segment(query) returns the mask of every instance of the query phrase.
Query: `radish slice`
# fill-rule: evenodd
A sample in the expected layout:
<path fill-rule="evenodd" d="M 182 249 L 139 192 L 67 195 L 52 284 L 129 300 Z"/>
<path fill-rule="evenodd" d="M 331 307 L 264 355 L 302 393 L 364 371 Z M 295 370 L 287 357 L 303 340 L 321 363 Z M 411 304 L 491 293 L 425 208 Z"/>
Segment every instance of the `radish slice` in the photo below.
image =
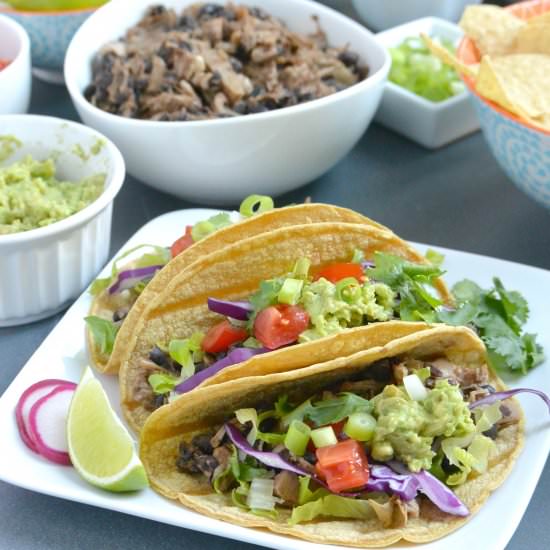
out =
<path fill-rule="evenodd" d="M 67 465 L 72 464 L 69 457 L 66 430 L 66 422 L 70 403 L 75 390 L 74 384 L 55 387 L 50 393 L 40 398 L 32 407 L 29 416 L 29 435 L 35 445 L 38 452 L 45 458 L 58 464 Z"/>
<path fill-rule="evenodd" d="M 28 419 L 31 408 L 38 400 L 48 394 L 57 387 L 67 385 L 76 388 L 76 384 L 68 381 L 57 379 L 47 379 L 38 382 L 32 385 L 23 392 L 17 404 L 15 411 L 16 421 L 21 438 L 27 447 L 34 452 L 38 454 L 38 450 L 29 433 L 29 423 Z"/>

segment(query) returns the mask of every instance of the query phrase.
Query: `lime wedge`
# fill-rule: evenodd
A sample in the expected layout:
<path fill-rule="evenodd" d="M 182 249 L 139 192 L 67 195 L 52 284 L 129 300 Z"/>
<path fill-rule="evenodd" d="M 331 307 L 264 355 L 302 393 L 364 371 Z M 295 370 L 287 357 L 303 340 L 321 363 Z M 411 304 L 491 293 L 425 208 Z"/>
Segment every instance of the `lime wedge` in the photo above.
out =
<path fill-rule="evenodd" d="M 110 405 L 108 398 L 101 385 L 88 366 L 71 400 L 67 422 L 67 434 L 69 454 L 73 465 L 79 474 L 88 482 L 93 485 L 109 491 L 118 492 L 133 491 L 141 489 L 148 485 L 144 468 L 135 450 L 132 438 Z"/>

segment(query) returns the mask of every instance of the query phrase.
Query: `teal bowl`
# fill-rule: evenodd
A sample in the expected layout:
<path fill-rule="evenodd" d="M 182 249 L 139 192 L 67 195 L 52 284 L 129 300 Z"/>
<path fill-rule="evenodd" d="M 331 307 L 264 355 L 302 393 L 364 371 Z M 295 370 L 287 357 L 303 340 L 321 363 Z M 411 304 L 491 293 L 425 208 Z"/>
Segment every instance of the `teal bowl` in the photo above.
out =
<path fill-rule="evenodd" d="M 0 13 L 12 18 L 25 28 L 31 40 L 31 52 L 33 68 L 54 73 L 62 73 L 65 54 L 71 40 L 76 31 L 87 18 L 94 12 L 96 8 L 46 12 L 40 12 L 20 11 L 9 8 L 0 7 Z"/>

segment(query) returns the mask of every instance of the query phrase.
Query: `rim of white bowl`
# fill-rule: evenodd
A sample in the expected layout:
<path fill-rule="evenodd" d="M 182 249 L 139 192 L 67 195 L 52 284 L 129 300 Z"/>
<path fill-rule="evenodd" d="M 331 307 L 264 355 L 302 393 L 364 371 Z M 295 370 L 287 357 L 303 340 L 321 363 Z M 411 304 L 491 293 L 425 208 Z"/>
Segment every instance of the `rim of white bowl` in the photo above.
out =
<path fill-rule="evenodd" d="M 30 39 L 27 32 L 21 25 L 11 18 L 5 15 L 0 12 L 0 31 L 3 26 L 11 28 L 16 34 L 19 40 L 19 48 L 15 57 L 4 69 L 0 71 L 0 83 L 2 80 L 3 75 L 10 75 L 15 69 L 14 67 L 20 64 L 25 63 L 25 59 L 30 56 Z"/>
<path fill-rule="evenodd" d="M 0 249 L 5 245 L 21 244 L 32 240 L 46 238 L 69 231 L 89 221 L 112 202 L 120 190 L 124 182 L 126 173 L 123 156 L 113 142 L 99 132 L 82 124 L 72 121 L 59 118 L 39 115 L 12 114 L 8 115 L 0 115 L 0 128 L 2 122 L 7 120 L 24 125 L 32 125 L 34 121 L 40 124 L 50 124 L 53 130 L 65 126 L 75 129 L 84 135 L 103 140 L 108 157 L 112 159 L 112 175 L 107 177 L 105 188 L 97 199 L 81 210 L 61 220 L 44 227 L 29 230 L 0 236 Z"/>
<path fill-rule="evenodd" d="M 324 14 L 331 18 L 338 20 L 368 36 L 372 43 L 372 48 L 378 50 L 383 60 L 382 64 L 374 73 L 370 74 L 363 80 L 347 88 L 324 97 L 300 104 L 262 113 L 257 113 L 227 118 L 190 121 L 158 121 L 128 118 L 106 112 L 91 104 L 84 96 L 72 76 L 71 66 L 78 63 L 78 51 L 75 45 L 78 41 L 80 36 L 95 24 L 95 20 L 107 11 L 115 8 L 111 7 L 125 0 L 112 0 L 97 9 L 83 24 L 77 31 L 70 42 L 65 58 L 64 67 L 64 76 L 66 85 L 73 102 L 106 122 L 123 122 L 130 127 L 157 128 L 164 128 L 168 123 L 170 128 L 193 128 L 197 126 L 206 127 L 230 126 L 234 124 L 250 124 L 256 121 L 280 117 L 284 117 L 288 113 L 298 113 L 321 107 L 327 104 L 342 101 L 349 97 L 359 93 L 368 88 L 375 87 L 380 80 L 386 80 L 391 64 L 391 58 L 386 48 L 377 40 L 376 35 L 364 26 L 345 15 L 323 4 L 310 0 L 285 0 L 290 4 L 294 3 L 307 4 L 320 15 Z M 120 29 L 122 33 L 127 29 Z"/>

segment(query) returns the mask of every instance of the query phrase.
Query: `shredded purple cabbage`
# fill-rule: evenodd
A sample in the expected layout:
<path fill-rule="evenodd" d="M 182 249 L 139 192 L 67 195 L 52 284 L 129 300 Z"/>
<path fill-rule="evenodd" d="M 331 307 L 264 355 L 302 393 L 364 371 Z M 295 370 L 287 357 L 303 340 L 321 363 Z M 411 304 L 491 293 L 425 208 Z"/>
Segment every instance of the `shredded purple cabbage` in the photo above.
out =
<path fill-rule="evenodd" d="M 117 279 L 114 284 L 109 287 L 108 291 L 110 295 L 132 288 L 141 281 L 148 278 L 152 278 L 158 270 L 162 269 L 165 265 L 153 265 L 140 268 L 126 270 L 122 271 L 118 274 Z"/>
<path fill-rule="evenodd" d="M 265 348 L 236 348 L 229 352 L 226 356 L 205 369 L 201 370 L 178 385 L 174 388 L 176 393 L 181 394 L 186 393 L 197 387 L 204 381 L 213 376 L 225 368 L 244 361 L 256 355 L 270 351 Z"/>
<path fill-rule="evenodd" d="M 389 467 L 375 464 L 370 467 L 370 474 L 368 482 L 365 488 L 368 491 L 372 491 L 396 494 L 402 501 L 410 501 L 416 497 L 419 489 L 419 482 L 413 475 L 403 475 L 397 474 Z"/>
<path fill-rule="evenodd" d="M 410 476 L 415 479 L 418 484 L 418 491 L 422 493 L 435 505 L 442 511 L 452 515 L 463 516 L 469 515 L 469 510 L 455 494 L 453 491 L 427 471 L 423 470 L 417 473 L 410 472 L 405 466 L 400 463 L 395 461 L 387 463 L 392 469 L 403 476 Z"/>
<path fill-rule="evenodd" d="M 251 313 L 253 312 L 253 306 L 249 302 L 243 301 L 227 301 L 208 297 L 208 307 L 210 311 L 238 320 L 246 321 Z"/>
<path fill-rule="evenodd" d="M 550 414 L 550 397 L 543 392 L 542 391 L 528 388 L 516 388 L 518 389 L 506 390 L 508 391 L 495 392 L 479 400 L 469 404 L 469 408 L 472 409 L 485 405 L 490 405 L 497 401 L 506 399 L 520 393 L 531 393 L 541 398 L 546 404 Z"/>
<path fill-rule="evenodd" d="M 375 267 L 375 261 L 365 260 L 361 262 L 361 265 L 363 269 L 364 270 Z"/>
<path fill-rule="evenodd" d="M 269 467 L 293 472 L 299 475 L 307 476 L 311 475 L 308 472 L 301 468 L 284 459 L 278 454 L 274 452 L 259 451 L 249 444 L 245 437 L 241 433 L 234 425 L 227 423 L 225 425 L 225 429 L 228 436 L 237 449 L 250 456 L 251 456 L 263 464 Z"/>

